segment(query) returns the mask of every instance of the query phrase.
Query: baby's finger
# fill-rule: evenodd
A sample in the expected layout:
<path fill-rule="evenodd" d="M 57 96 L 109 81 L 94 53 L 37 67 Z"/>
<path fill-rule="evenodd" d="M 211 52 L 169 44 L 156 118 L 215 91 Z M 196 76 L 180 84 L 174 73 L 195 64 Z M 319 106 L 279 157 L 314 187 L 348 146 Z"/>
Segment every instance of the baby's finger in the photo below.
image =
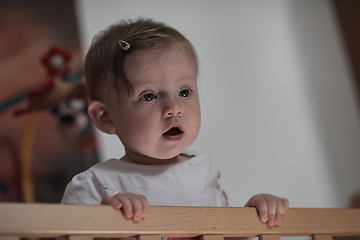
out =
<path fill-rule="evenodd" d="M 141 202 L 142 206 L 142 218 L 143 218 L 147 217 L 149 209 L 149 203 L 145 196 L 141 195 L 139 195 L 139 198 Z"/>
<path fill-rule="evenodd" d="M 284 213 L 284 204 L 282 200 L 281 199 L 277 199 L 277 206 L 276 210 L 275 223 L 276 226 L 280 225 L 282 217 Z"/>
<path fill-rule="evenodd" d="M 268 215 L 268 219 L 267 224 L 269 227 L 273 227 L 275 224 L 275 219 L 277 206 L 276 202 L 274 198 L 270 197 L 267 196 L 266 199 L 267 203 Z"/>
<path fill-rule="evenodd" d="M 280 198 L 278 199 L 277 208 L 276 218 L 275 221 L 275 225 L 277 225 L 277 226 L 281 224 L 282 217 L 284 216 L 289 208 L 289 201 L 285 198 Z"/>
<path fill-rule="evenodd" d="M 259 214 L 260 220 L 265 223 L 266 222 L 267 222 L 269 218 L 268 211 L 268 207 L 265 198 L 262 196 L 256 196 L 256 199 L 254 199 L 255 204 L 252 206 L 256 207 L 257 210 Z"/>
<path fill-rule="evenodd" d="M 130 193 L 129 198 L 132 206 L 133 220 L 136 222 L 140 221 L 142 217 L 143 212 L 142 207 L 142 203 L 140 199 L 139 195 L 131 194 Z"/>
<path fill-rule="evenodd" d="M 268 214 L 269 215 L 268 218 L 267 224 L 270 228 L 271 227 L 275 225 L 275 218 L 277 210 L 277 202 L 275 197 L 270 195 L 266 195 L 265 198 L 267 204 Z"/>
<path fill-rule="evenodd" d="M 117 210 L 121 208 L 122 207 L 122 203 L 120 202 L 115 198 L 110 196 L 107 196 L 103 198 L 101 202 L 101 205 L 109 205 L 113 207 L 113 208 Z"/>
<path fill-rule="evenodd" d="M 114 197 L 119 201 L 123 204 L 122 205 L 121 209 L 125 218 L 129 219 L 133 217 L 133 213 L 132 206 L 131 202 L 127 195 L 121 194 L 116 194 Z"/>
<path fill-rule="evenodd" d="M 284 198 L 280 198 L 280 199 L 283 203 L 283 207 L 284 205 L 283 210 L 283 214 L 284 216 L 289 208 L 289 203 L 288 199 Z"/>

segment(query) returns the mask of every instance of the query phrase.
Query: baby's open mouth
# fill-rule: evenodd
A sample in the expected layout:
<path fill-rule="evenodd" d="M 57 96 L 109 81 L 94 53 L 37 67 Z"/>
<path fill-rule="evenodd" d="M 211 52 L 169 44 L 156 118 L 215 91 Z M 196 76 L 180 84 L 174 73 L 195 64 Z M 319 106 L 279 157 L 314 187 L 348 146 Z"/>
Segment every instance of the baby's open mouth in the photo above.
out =
<path fill-rule="evenodd" d="M 175 136 L 180 134 L 183 133 L 178 127 L 174 127 L 172 128 L 163 134 L 163 135 L 168 136 Z"/>

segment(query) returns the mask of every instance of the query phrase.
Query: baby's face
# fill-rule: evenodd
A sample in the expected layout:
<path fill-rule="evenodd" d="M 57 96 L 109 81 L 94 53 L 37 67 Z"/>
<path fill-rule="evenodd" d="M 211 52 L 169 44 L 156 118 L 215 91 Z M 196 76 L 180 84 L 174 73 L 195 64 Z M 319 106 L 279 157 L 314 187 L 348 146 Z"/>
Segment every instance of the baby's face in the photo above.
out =
<path fill-rule="evenodd" d="M 120 102 L 116 101 L 109 103 L 109 117 L 113 121 L 117 134 L 124 145 L 127 157 L 132 161 L 144 164 L 166 164 L 178 161 L 178 155 L 185 150 L 193 143 L 197 136 L 200 128 L 200 108 L 198 92 L 196 80 L 197 75 L 194 61 L 190 56 L 183 51 L 170 50 L 166 52 L 158 53 L 149 50 L 137 53 L 129 58 L 125 64 L 125 71 L 135 92 L 128 98 L 124 97 L 120 99 Z"/>

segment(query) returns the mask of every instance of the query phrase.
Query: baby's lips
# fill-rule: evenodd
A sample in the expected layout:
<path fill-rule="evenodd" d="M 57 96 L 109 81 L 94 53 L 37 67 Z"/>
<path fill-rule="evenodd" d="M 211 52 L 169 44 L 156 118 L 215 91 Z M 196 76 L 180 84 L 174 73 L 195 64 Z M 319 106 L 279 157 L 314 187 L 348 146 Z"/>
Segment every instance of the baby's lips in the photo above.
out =
<path fill-rule="evenodd" d="M 170 130 L 174 128 L 178 128 L 182 134 L 184 131 L 184 129 L 181 123 L 175 123 L 171 125 L 170 125 L 168 129 L 167 127 L 167 129 L 163 134 L 163 135 L 170 131 Z"/>
<path fill-rule="evenodd" d="M 163 134 L 163 135 L 174 136 L 178 135 L 183 133 L 180 129 L 176 127 L 177 128 L 172 128 Z"/>

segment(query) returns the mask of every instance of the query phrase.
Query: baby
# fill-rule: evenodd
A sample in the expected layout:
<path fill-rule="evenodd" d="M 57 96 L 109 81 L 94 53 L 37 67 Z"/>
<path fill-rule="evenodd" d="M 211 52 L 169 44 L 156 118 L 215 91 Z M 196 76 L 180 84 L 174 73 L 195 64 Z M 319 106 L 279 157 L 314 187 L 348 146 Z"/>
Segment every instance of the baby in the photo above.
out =
<path fill-rule="evenodd" d="M 198 135 L 201 120 L 199 98 L 197 86 L 198 65 L 197 56 L 191 43 L 180 33 L 167 25 L 148 19 L 139 19 L 135 21 L 123 21 L 106 29 L 94 38 L 85 60 L 85 69 L 88 91 L 91 101 L 88 110 L 89 115 L 97 128 L 104 133 L 117 135 L 125 147 L 125 155 L 119 159 L 111 159 L 103 163 L 98 164 L 75 176 L 66 188 L 62 203 L 83 204 L 107 204 L 122 211 L 125 217 L 137 222 L 147 216 L 150 205 L 175 206 L 227 206 L 227 198 L 218 185 L 219 170 L 209 156 L 187 151 Z M 260 219 L 270 227 L 279 225 L 289 206 L 289 200 L 266 194 L 259 194 L 250 198 L 244 207 L 257 207 Z"/>

